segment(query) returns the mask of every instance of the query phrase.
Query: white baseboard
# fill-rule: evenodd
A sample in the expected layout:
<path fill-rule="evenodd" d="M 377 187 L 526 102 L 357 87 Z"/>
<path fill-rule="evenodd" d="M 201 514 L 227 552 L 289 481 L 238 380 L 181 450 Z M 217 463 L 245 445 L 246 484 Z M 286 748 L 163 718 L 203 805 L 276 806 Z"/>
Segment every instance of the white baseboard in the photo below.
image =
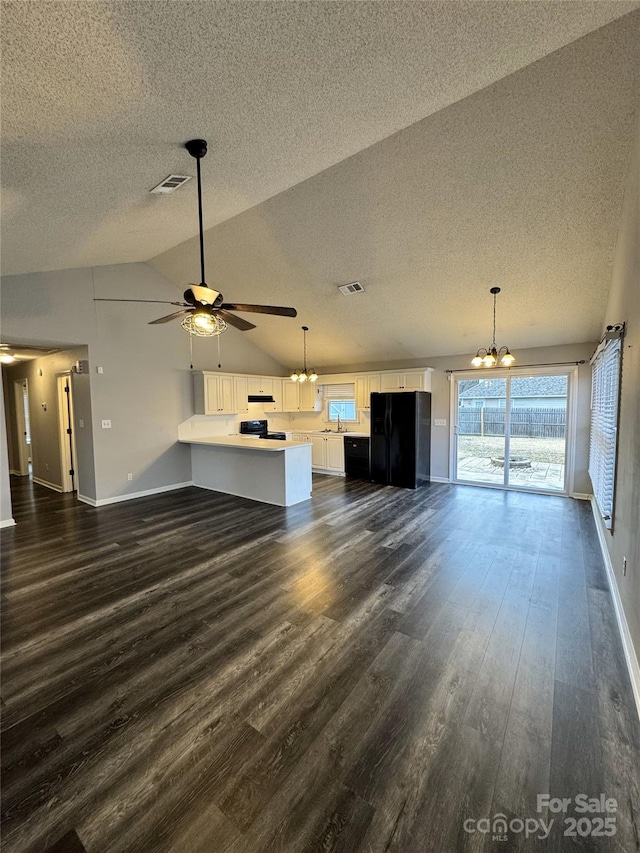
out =
<path fill-rule="evenodd" d="M 9 527 L 17 525 L 16 524 L 15 519 L 11 518 L 3 521 L 0 521 L 0 529 Z"/>
<path fill-rule="evenodd" d="M 640 667 L 624 611 L 614 571 L 602 528 L 602 524 L 599 515 L 599 511 L 594 500 L 592 498 L 591 505 L 602 554 L 606 569 L 615 612 L 635 700 L 638 714 L 640 717 Z"/>
<path fill-rule="evenodd" d="M 95 507 L 99 507 L 112 504 L 136 499 L 144 497 L 185 488 L 193 485 L 193 481 L 186 482 L 164 486 L 127 494 L 114 496 L 109 498 L 95 500 L 78 494 L 78 499 L 83 502 Z"/>
<path fill-rule="evenodd" d="M 95 500 L 86 496 L 80 495 L 82 494 L 77 493 L 77 499 L 82 502 L 94 507 L 97 505 Z"/>
<path fill-rule="evenodd" d="M 440 483 L 450 483 L 450 479 L 447 477 L 443 477 L 431 476 L 430 479 L 431 482 Z"/>
<path fill-rule="evenodd" d="M 582 493 L 572 492 L 571 497 L 575 499 L 582 500 L 591 501 L 592 497 L 593 496 L 589 493 Z"/>
<path fill-rule="evenodd" d="M 63 490 L 61 486 L 42 479 L 34 476 L 32 476 L 32 480 L 36 483 L 59 493 L 62 493 Z"/>

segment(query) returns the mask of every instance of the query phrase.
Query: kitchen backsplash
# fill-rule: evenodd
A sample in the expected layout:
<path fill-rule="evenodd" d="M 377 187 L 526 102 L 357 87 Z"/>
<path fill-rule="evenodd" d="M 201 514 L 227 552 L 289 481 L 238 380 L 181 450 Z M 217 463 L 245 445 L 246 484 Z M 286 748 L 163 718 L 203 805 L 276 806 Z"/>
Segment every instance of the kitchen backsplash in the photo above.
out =
<path fill-rule="evenodd" d="M 178 438 L 185 439 L 238 433 L 241 420 L 267 419 L 270 431 L 307 431 L 324 429 L 327 425 L 324 411 L 318 412 L 286 413 L 264 412 L 260 403 L 249 403 L 249 413 L 240 415 L 219 416 L 194 415 L 178 427 Z M 359 412 L 359 424 L 349 424 L 349 428 L 369 433 L 370 423 L 370 413 Z"/>

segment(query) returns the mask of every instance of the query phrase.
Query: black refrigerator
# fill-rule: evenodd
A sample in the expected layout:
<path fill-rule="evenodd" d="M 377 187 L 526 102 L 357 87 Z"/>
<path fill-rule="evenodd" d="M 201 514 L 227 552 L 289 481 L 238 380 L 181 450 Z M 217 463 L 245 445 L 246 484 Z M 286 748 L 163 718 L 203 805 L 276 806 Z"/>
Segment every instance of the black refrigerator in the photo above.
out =
<path fill-rule="evenodd" d="M 371 393 L 371 431 L 370 448 L 371 478 L 373 482 L 407 488 L 415 488 L 430 481 L 431 401 L 430 392 Z"/>

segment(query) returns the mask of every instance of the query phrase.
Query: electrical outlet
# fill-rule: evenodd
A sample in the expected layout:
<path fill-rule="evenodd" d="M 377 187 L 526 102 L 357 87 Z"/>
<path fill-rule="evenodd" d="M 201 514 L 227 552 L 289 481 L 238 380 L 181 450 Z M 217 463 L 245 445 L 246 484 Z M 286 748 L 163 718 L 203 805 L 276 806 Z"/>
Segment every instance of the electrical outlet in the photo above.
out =
<path fill-rule="evenodd" d="M 434 426 L 446 426 L 446 419 L 434 419 Z"/>
<path fill-rule="evenodd" d="M 133 477 L 133 475 L 132 473 L 128 473 L 127 477 L 128 481 L 132 481 Z"/>
<path fill-rule="evenodd" d="M 111 429 L 112 425 L 111 420 L 109 419 L 103 419 L 102 422 L 102 429 Z"/>
<path fill-rule="evenodd" d="M 624 557 L 623 558 L 623 576 L 626 576 L 627 568 L 627 560 L 626 556 Z"/>
<path fill-rule="evenodd" d="M 96 370 L 98 374 L 102 374 L 104 373 L 103 368 L 102 366 L 98 366 L 97 365 Z"/>

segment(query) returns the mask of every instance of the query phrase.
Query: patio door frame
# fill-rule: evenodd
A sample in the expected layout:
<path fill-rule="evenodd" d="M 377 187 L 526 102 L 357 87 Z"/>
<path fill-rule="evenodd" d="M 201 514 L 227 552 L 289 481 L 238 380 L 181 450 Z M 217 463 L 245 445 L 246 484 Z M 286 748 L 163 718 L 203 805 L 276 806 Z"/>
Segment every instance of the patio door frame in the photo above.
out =
<path fill-rule="evenodd" d="M 561 368 L 555 367 L 472 369 L 450 373 L 450 456 L 449 460 L 450 482 L 463 485 L 471 485 L 488 488 L 563 496 L 574 496 L 575 460 L 577 425 L 578 365 Z M 458 447 L 458 380 L 466 380 L 474 378 L 501 378 L 535 376 L 567 375 L 567 393 L 564 490 L 548 490 L 517 485 L 498 484 L 458 479 L 457 471 Z M 511 401 L 511 383 L 506 381 L 505 420 L 505 481 L 509 470 L 506 463 L 509 456 L 510 447 Z"/>

